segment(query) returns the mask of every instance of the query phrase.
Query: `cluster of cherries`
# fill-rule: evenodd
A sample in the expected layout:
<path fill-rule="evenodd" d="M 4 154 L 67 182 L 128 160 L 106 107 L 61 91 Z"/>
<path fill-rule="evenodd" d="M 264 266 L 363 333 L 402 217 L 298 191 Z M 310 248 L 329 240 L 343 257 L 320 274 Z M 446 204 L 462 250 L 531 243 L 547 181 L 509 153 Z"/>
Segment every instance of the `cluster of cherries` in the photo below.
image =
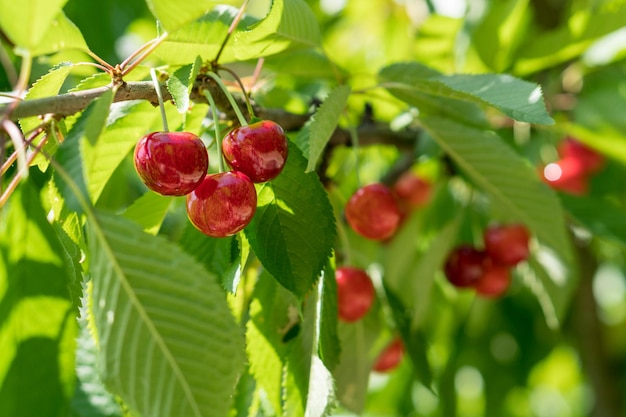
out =
<path fill-rule="evenodd" d="M 209 159 L 206 147 L 199 137 L 189 132 L 153 132 L 141 138 L 136 145 L 134 153 L 134 161 L 137 172 L 148 188 L 160 194 L 170 196 L 187 196 L 186 206 L 188 216 L 193 225 L 206 235 L 213 237 L 221 237 L 232 236 L 247 226 L 252 219 L 257 207 L 257 197 L 254 183 L 261 183 L 272 179 L 279 175 L 286 163 L 288 148 L 286 136 L 282 128 L 272 121 L 265 120 L 231 130 L 221 142 L 222 153 L 232 171 L 208 174 Z"/>
<path fill-rule="evenodd" d="M 498 297 L 504 294 L 509 287 L 511 280 L 510 269 L 519 263 L 527 259 L 529 255 L 529 242 L 530 236 L 528 231 L 524 225 L 516 223 L 514 224 L 489 226 L 483 233 L 484 249 L 478 249 L 471 245 L 462 245 L 454 248 L 448 256 L 444 266 L 444 271 L 448 281 L 458 288 L 474 288 L 478 295 L 490 298 Z"/>
<path fill-rule="evenodd" d="M 589 185 L 589 179 L 592 175 L 597 173 L 604 165 L 604 157 L 600 154 L 571 137 L 567 137 L 558 145 L 558 151 L 560 159 L 543 167 L 543 180 L 554 189 L 575 195 L 584 195 L 588 193 Z"/>

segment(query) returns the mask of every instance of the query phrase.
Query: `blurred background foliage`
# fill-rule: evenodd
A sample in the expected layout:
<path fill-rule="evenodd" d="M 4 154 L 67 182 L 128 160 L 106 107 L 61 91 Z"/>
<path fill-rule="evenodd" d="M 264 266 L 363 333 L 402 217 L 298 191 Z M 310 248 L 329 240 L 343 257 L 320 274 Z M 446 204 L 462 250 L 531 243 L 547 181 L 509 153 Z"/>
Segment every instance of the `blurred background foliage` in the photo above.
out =
<path fill-rule="evenodd" d="M 446 74 L 502 72 L 541 84 L 555 126 L 534 130 L 520 123 L 512 126 L 495 114 L 490 121 L 500 134 L 537 167 L 556 159 L 556 143 L 569 133 L 607 156 L 607 166 L 593 181 L 588 197 L 562 196 L 579 248 L 581 278 L 561 328 L 551 328 L 529 286 L 533 278 L 529 269 L 516 270 L 513 287 L 504 298 L 492 302 L 454 291 L 439 281 L 427 325 L 428 354 L 436 379 L 441 381 L 437 395 L 416 381 L 407 362 L 390 374 L 372 374 L 363 414 L 370 416 L 436 416 L 569 417 L 626 415 L 626 220 L 624 179 L 626 175 L 626 60 L 626 2 L 602 0 L 307 0 L 320 22 L 325 51 L 332 62 L 305 52 L 268 58 L 253 95 L 260 105 L 304 113 L 316 99 L 324 96 L 337 79 L 348 78 L 354 91 L 375 86 L 379 69 L 394 62 L 417 60 Z M 109 63 L 117 63 L 157 34 L 153 18 L 143 0 L 115 0 L 92 2 L 69 0 L 64 11 L 81 30 L 90 48 Z M 351 96 L 349 104 L 354 120 L 362 117 L 367 102 L 375 119 L 403 127 L 416 115 L 386 93 L 376 89 L 376 93 Z M 363 182 L 381 177 L 400 152 L 391 146 L 376 145 L 363 149 L 361 171 Z M 334 203 L 340 204 L 356 186 L 349 174 L 355 165 L 348 150 L 338 149 L 327 173 L 341 186 Z M 436 181 L 446 169 L 439 161 L 437 147 L 426 140 L 421 145 L 419 170 Z M 78 51 L 37 58 L 32 76 L 33 82 L 58 62 L 90 60 Z M 438 234 L 447 215 L 438 203 L 436 213 L 426 208 L 416 216 L 425 234 Z M 374 248 L 354 236 L 348 236 L 355 261 L 376 270 L 369 262 Z M 461 229 L 471 229 L 489 221 L 490 212 L 475 208 Z M 262 18 L 270 0 L 251 0 L 249 12 Z M 10 91 L 15 76 L 0 68 L 0 90 Z M 236 63 L 238 73 L 250 74 L 256 63 Z M 72 75 L 81 78 L 94 72 L 89 66 Z M 16 57 L 8 55 L 4 59 L 17 61 Z M 352 415 L 347 410 L 336 415 Z"/>

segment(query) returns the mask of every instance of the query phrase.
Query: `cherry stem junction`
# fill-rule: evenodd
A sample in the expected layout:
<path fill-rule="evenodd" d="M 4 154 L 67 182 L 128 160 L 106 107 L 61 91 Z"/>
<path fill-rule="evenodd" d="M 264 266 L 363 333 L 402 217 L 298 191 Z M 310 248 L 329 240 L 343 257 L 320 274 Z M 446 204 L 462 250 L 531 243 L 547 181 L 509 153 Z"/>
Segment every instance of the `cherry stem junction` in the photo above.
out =
<path fill-rule="evenodd" d="M 241 126 L 247 126 L 248 122 L 243 115 L 236 101 L 219 76 L 213 72 L 210 71 L 206 74 L 213 79 L 223 91 L 230 103 L 236 115 Z"/>
<path fill-rule="evenodd" d="M 151 68 L 150 72 L 152 80 L 153 81 L 158 100 L 164 131 L 167 132 L 169 131 L 166 114 L 164 106 L 164 103 L 162 95 L 161 88 L 155 69 Z"/>
<path fill-rule="evenodd" d="M 221 173 L 225 171 L 225 168 L 222 154 L 221 141 L 222 140 L 221 135 L 219 124 L 219 117 L 217 108 L 215 102 L 213 98 L 208 90 L 203 90 L 203 93 L 209 103 L 212 113 L 213 120 L 215 133 L 215 141 L 217 150 L 219 165 L 219 172 Z"/>

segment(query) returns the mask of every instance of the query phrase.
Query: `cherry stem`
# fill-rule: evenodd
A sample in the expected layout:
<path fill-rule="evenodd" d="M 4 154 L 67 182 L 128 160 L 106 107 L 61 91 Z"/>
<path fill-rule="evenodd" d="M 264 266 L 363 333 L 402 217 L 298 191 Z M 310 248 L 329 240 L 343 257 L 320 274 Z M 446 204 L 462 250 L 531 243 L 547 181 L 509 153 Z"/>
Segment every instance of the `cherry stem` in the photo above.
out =
<path fill-rule="evenodd" d="M 232 70 L 228 68 L 224 67 L 220 67 L 220 69 L 222 69 L 229 73 L 236 81 L 238 84 L 244 96 L 247 109 L 248 112 L 251 118 L 255 117 L 254 116 L 254 111 L 251 104 L 250 98 L 239 76 Z"/>
<path fill-rule="evenodd" d="M 241 126 L 247 126 L 248 122 L 247 121 L 240 110 L 236 101 L 230 92 L 224 84 L 218 75 L 210 71 L 206 74 L 209 76 L 215 81 L 222 90 L 226 96 L 235 112 L 239 122 Z"/>
<path fill-rule="evenodd" d="M 245 0 L 232 22 L 222 43 L 216 55 L 216 56 L 212 62 L 216 65 L 230 37 L 236 28 L 243 15 L 245 9 L 249 1 L 250 0 Z"/>
<path fill-rule="evenodd" d="M 118 66 L 121 71 L 121 75 L 124 76 L 130 72 L 161 44 L 167 37 L 169 33 L 165 32 L 161 36 L 146 43 L 139 48 L 128 57 Z"/>
<path fill-rule="evenodd" d="M 225 169 L 222 152 L 221 143 L 222 139 L 219 124 L 219 117 L 217 109 L 215 102 L 213 98 L 208 90 L 203 90 L 203 93 L 209 103 L 211 108 L 214 126 L 215 134 L 215 141 L 217 150 L 219 165 L 219 172 L 222 173 L 226 170 Z"/>
<path fill-rule="evenodd" d="M 360 150 L 358 133 L 356 127 L 352 125 L 349 125 L 348 130 L 350 135 L 355 161 L 355 172 L 357 184 L 357 188 L 361 186 L 360 169 Z"/>
<path fill-rule="evenodd" d="M 18 171 L 16 176 L 24 178 L 28 177 L 28 164 L 26 156 L 26 143 L 21 131 L 12 121 L 6 119 L 2 121 L 2 128 L 8 135 L 13 143 L 14 148 L 18 165 Z"/>
<path fill-rule="evenodd" d="M 164 132 L 168 132 L 169 131 L 166 114 L 162 95 L 160 83 L 156 74 L 156 70 L 152 67 L 150 70 L 151 77 L 154 84 L 155 89 L 157 96 L 163 124 Z"/>
<path fill-rule="evenodd" d="M 18 152 L 14 151 L 0 167 L 0 175 L 3 175 L 16 160 L 18 156 Z M 25 145 L 30 145 L 40 133 L 45 130 L 41 127 L 33 132 L 25 141 Z"/>
<path fill-rule="evenodd" d="M 106 72 L 112 73 L 115 69 L 112 65 L 107 62 L 92 51 L 90 50 L 86 50 L 87 54 L 100 64 L 102 65 Z"/>

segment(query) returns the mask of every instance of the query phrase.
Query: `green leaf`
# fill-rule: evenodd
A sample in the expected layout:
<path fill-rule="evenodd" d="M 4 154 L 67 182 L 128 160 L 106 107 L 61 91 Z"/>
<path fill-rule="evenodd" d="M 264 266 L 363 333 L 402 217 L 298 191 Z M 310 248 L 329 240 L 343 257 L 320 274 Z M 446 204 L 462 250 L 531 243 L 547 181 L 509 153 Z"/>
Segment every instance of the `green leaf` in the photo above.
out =
<path fill-rule="evenodd" d="M 198 56 L 196 60 L 193 64 L 186 65 L 176 70 L 168 79 L 166 83 L 168 89 L 180 114 L 184 114 L 188 111 L 190 102 L 189 96 L 200 67 L 202 64 L 201 60 Z"/>
<path fill-rule="evenodd" d="M 150 415 L 157 412 L 161 416 L 226 416 L 237 379 L 243 367 L 244 344 L 242 334 L 231 313 L 215 276 L 210 274 L 191 257 L 163 238 L 146 234 L 133 223 L 117 216 L 97 212 L 95 218 L 89 218 L 89 251 L 93 286 L 91 308 L 100 351 L 99 362 L 103 380 L 109 389 L 121 397 L 132 409 L 142 415 Z"/>
<path fill-rule="evenodd" d="M 174 198 L 161 195 L 155 192 L 149 190 L 136 200 L 121 214 L 126 218 L 133 221 L 142 227 L 148 233 L 153 235 L 157 234 L 168 210 Z"/>
<path fill-rule="evenodd" d="M 292 340 L 287 336 L 300 329 L 300 322 L 298 301 L 292 294 L 278 284 L 267 272 L 262 272 L 257 282 L 250 307 L 250 319 L 247 324 L 247 331 L 246 335 L 248 356 L 250 363 L 250 371 L 255 378 L 258 384 L 264 391 L 268 400 L 277 416 L 281 416 L 283 412 L 283 394 L 282 385 L 283 373 L 289 344 Z"/>
<path fill-rule="evenodd" d="M 290 143 L 289 154 L 286 166 L 277 178 L 262 185 L 258 192 L 258 208 L 252 221 L 244 230 L 252 249 L 266 269 L 286 288 L 301 297 L 313 287 L 329 257 L 333 247 L 336 233 L 333 210 L 327 195 L 315 173 L 304 173 L 306 161 L 296 146 Z"/>
<path fill-rule="evenodd" d="M 45 55 L 69 49 L 88 51 L 89 49 L 80 30 L 63 12 L 60 12 L 50 26 L 43 39 L 31 52 L 33 56 Z"/>
<path fill-rule="evenodd" d="M 315 170 L 317 162 L 338 124 L 341 114 L 347 103 L 347 100 L 350 93 L 350 88 L 344 85 L 336 88 L 332 91 L 317 110 L 308 123 L 309 125 L 307 165 L 306 172 L 311 172 Z"/>
<path fill-rule="evenodd" d="M 60 91 L 66 79 L 73 67 L 70 62 L 64 62 L 54 67 L 47 73 L 38 79 L 29 89 L 24 100 L 29 100 L 56 96 Z M 22 131 L 27 135 L 41 125 L 42 121 L 38 116 L 33 117 L 23 118 L 19 121 Z M 44 146 L 43 151 L 49 155 L 54 155 L 59 143 L 55 141 L 53 135 L 49 135 L 48 141 Z M 49 163 L 45 157 L 38 155 L 33 162 L 38 165 L 41 170 L 45 170 Z M 36 146 L 41 140 L 41 136 L 33 142 Z"/>
<path fill-rule="evenodd" d="M 530 166 L 508 146 L 493 132 L 480 130 L 448 120 L 435 117 L 422 118 L 423 125 L 442 148 L 473 182 L 490 196 L 493 204 L 499 208 L 499 212 L 507 213 L 509 220 L 517 220 L 524 224 L 543 242 L 551 247 L 567 262 L 573 259 L 564 221 L 564 214 L 556 194 L 540 181 L 535 170 Z"/>
<path fill-rule="evenodd" d="M 333 266 L 329 263 L 325 268 L 322 282 L 320 302 L 321 306 L 321 313 L 319 319 L 320 324 L 318 353 L 326 368 L 332 371 L 336 367 L 340 357 L 341 352 L 341 348 L 338 331 L 337 285 Z"/>
<path fill-rule="evenodd" d="M 177 64 L 188 64 L 194 61 L 199 56 L 206 61 L 214 59 L 227 35 L 228 29 L 238 12 L 237 8 L 226 6 L 219 6 L 200 18 L 169 34 L 166 40 L 155 50 L 155 54 L 172 65 Z M 220 58 L 220 62 L 235 61 L 234 52 L 232 46 L 233 40 L 231 36 Z M 257 22 L 257 20 L 249 16 L 244 16 L 238 24 L 238 29 L 242 30 Z"/>
<path fill-rule="evenodd" d="M 175 2 L 168 0 L 145 0 L 148 7 L 154 16 L 159 21 L 161 25 L 166 31 L 171 32 L 201 17 L 216 6 L 223 4 L 237 4 L 241 2 L 230 0 L 199 0 L 191 2 Z"/>
<path fill-rule="evenodd" d="M 39 195 L 39 190 L 28 180 L 21 183 L 12 196 L 10 202 L 0 213 L 0 316 L 2 324 L 0 330 L 0 402 L 3 415 L 56 417 L 67 411 L 74 388 L 74 356 L 76 329 L 74 306 L 68 288 L 69 282 L 66 272 L 64 250 L 54 230 L 48 222 Z"/>
<path fill-rule="evenodd" d="M 314 47 L 321 46 L 321 33 L 315 15 L 304 0 L 273 0 L 269 14 L 260 22 L 249 30 L 235 33 L 233 51 L 238 60 L 246 60 L 268 56 L 293 48 Z"/>
<path fill-rule="evenodd" d="M 626 209 L 612 200 L 603 198 L 584 196 L 572 196 L 561 193 L 560 197 L 564 207 L 567 212 L 574 220 L 597 236 L 620 244 L 626 246 L 626 224 L 623 222 L 626 215 Z"/>
<path fill-rule="evenodd" d="M 17 46 L 25 49 L 32 50 L 40 44 L 49 28 L 57 16 L 61 11 L 67 0 L 33 0 L 18 2 L 11 0 L 0 0 L 0 27 L 5 35 Z"/>
<path fill-rule="evenodd" d="M 524 122 L 542 124 L 554 124 L 552 118 L 548 115 L 543 100 L 543 95 L 541 89 L 538 85 L 518 79 L 512 76 L 504 74 L 486 74 L 470 75 L 460 74 L 445 76 L 425 68 L 420 64 L 414 62 L 393 64 L 382 69 L 378 75 L 381 81 L 391 93 L 410 104 L 420 107 L 427 98 L 438 100 L 442 98 L 468 101 L 492 106 L 512 118 Z M 448 114 L 460 116 L 460 120 L 466 121 L 467 117 L 454 111 L 447 110 Z"/>

